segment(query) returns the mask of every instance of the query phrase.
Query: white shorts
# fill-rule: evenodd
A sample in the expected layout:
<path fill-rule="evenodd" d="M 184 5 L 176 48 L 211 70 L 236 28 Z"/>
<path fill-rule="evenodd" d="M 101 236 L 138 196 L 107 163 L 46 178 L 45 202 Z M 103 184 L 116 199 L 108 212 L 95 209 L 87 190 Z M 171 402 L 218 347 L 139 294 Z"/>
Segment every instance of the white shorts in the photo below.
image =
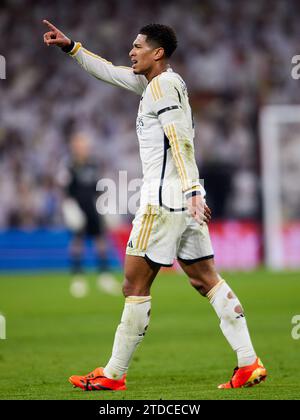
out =
<path fill-rule="evenodd" d="M 208 229 L 207 224 L 199 225 L 186 211 L 182 212 L 171 212 L 159 206 L 149 205 L 145 208 L 140 208 L 137 213 L 133 221 L 133 226 L 127 246 L 126 251 L 127 255 L 141 256 L 153 262 L 163 266 L 172 266 L 175 258 L 186 262 L 187 264 L 213 257 L 213 252 Z"/>

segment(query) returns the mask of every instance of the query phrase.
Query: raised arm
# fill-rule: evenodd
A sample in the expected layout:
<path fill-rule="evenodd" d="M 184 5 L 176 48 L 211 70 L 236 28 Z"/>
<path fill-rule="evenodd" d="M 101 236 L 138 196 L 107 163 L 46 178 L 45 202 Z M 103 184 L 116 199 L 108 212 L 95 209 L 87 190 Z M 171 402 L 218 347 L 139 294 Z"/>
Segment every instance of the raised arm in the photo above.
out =
<path fill-rule="evenodd" d="M 47 20 L 43 20 L 50 30 L 44 34 L 44 41 L 47 46 L 54 45 L 59 47 L 71 56 L 90 74 L 97 78 L 113 85 L 124 88 L 137 94 L 141 95 L 147 84 L 147 80 L 144 76 L 136 75 L 130 67 L 116 66 L 106 60 L 82 47 L 82 45 L 78 42 L 73 41 L 51 23 Z"/>

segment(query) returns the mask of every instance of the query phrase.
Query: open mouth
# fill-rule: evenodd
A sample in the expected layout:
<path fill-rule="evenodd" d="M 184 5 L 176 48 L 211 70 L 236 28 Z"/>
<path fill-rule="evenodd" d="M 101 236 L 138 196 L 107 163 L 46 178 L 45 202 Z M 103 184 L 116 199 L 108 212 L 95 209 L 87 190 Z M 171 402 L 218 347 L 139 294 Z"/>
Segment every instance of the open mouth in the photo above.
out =
<path fill-rule="evenodd" d="M 134 66 L 138 63 L 137 62 L 136 60 L 132 60 L 132 66 Z"/>

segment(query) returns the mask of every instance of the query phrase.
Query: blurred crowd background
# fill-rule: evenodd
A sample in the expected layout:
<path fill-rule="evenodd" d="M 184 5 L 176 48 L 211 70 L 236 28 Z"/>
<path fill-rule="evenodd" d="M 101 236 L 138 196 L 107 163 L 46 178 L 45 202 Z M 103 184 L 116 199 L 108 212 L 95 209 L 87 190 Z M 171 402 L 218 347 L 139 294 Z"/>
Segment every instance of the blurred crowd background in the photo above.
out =
<path fill-rule="evenodd" d="M 261 216 L 261 198 L 259 135 L 258 128 L 260 108 L 265 104 L 300 103 L 300 85 L 291 78 L 291 57 L 300 52 L 300 2 L 296 0 L 277 1 L 273 0 L 247 1 L 210 0 L 193 1 L 189 0 L 163 1 L 127 0 L 89 1 L 1 0 L 0 5 L 0 52 L 7 60 L 7 79 L 0 82 L 0 228 L 58 226 L 62 224 L 61 208 L 62 192 L 58 177 L 61 165 L 68 159 L 70 138 L 76 131 L 84 131 L 93 139 L 94 155 L 99 163 L 99 176 L 118 180 L 118 170 L 128 170 L 128 179 L 142 176 L 135 130 L 135 120 L 139 98 L 132 94 L 102 83 L 88 75 L 69 57 L 56 48 L 43 45 L 42 35 L 46 30 L 41 21 L 46 17 L 73 39 L 82 43 L 88 49 L 119 65 L 129 65 L 128 51 L 140 27 L 151 22 L 168 24 L 176 29 L 179 45 L 172 61 L 172 68 L 181 74 L 187 84 L 196 124 L 195 150 L 201 178 L 205 179 L 209 203 L 213 210 L 215 219 L 259 220 Z"/>

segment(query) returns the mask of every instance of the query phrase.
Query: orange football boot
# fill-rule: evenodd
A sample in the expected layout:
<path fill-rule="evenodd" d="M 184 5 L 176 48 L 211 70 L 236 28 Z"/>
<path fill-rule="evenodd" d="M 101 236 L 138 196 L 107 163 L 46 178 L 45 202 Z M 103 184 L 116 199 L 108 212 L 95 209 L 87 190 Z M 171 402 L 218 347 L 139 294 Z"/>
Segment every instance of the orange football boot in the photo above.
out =
<path fill-rule="evenodd" d="M 267 372 L 259 358 L 257 358 L 255 362 L 251 365 L 239 368 L 237 367 L 235 368 L 231 379 L 229 382 L 222 384 L 218 386 L 219 389 L 238 388 L 247 387 L 251 387 L 260 383 L 260 382 L 265 380 L 267 376 Z"/>
<path fill-rule="evenodd" d="M 75 387 L 79 387 L 87 391 L 99 390 L 118 391 L 126 390 L 126 374 L 123 375 L 121 379 L 116 380 L 105 377 L 103 371 L 103 367 L 98 367 L 87 375 L 83 376 L 78 376 L 74 375 L 69 378 L 69 382 Z"/>

